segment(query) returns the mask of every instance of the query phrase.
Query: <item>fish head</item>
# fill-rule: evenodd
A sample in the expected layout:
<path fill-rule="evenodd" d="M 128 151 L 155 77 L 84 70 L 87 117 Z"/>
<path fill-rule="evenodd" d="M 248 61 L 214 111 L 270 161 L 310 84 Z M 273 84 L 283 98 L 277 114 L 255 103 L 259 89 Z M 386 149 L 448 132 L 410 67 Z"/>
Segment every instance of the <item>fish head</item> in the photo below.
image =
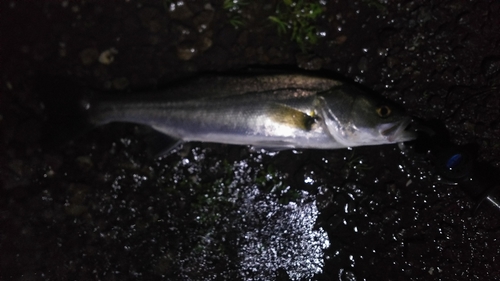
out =
<path fill-rule="evenodd" d="M 348 147 L 375 145 L 395 143 L 409 141 L 416 138 L 415 132 L 410 132 L 407 128 L 411 122 L 411 118 L 405 114 L 404 110 L 395 104 L 382 98 L 374 97 L 352 86 L 341 86 L 319 96 L 323 99 L 322 113 L 327 130 L 336 141 Z"/>

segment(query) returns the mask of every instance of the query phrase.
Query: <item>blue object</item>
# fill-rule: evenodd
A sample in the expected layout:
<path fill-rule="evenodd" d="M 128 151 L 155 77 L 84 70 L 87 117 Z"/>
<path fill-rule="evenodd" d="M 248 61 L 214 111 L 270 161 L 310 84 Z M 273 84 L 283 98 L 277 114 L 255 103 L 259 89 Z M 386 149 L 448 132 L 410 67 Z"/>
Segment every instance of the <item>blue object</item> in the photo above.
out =
<path fill-rule="evenodd" d="M 461 162 L 463 158 L 462 154 L 458 153 L 456 154 L 455 154 L 448 159 L 446 163 L 446 167 L 449 169 L 453 169 L 457 167 Z"/>

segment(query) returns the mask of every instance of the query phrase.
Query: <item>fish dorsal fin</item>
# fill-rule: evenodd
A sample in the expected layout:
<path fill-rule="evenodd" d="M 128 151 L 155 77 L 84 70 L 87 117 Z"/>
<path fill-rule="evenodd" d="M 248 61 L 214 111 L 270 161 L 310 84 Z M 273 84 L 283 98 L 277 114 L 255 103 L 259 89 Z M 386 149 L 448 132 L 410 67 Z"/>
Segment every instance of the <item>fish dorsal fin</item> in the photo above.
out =
<path fill-rule="evenodd" d="M 306 131 L 310 131 L 312 129 L 319 119 L 314 112 L 308 114 L 295 108 L 282 104 L 274 103 L 270 105 L 269 118 L 275 122 L 287 125 L 288 126 Z"/>

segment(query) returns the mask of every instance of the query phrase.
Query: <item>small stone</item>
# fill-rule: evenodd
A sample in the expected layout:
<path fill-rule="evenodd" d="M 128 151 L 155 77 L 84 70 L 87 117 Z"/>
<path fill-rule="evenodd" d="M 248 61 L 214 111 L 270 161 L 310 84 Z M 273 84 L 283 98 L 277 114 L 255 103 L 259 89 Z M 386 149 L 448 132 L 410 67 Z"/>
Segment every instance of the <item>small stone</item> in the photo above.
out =
<path fill-rule="evenodd" d="M 122 90 L 126 89 L 129 85 L 130 83 L 128 79 L 124 77 L 119 77 L 121 78 L 115 78 L 112 82 L 113 88 L 117 90 Z"/>
<path fill-rule="evenodd" d="M 59 53 L 60 57 L 65 57 L 67 55 L 66 44 L 67 43 L 61 42 L 59 44 Z"/>
<path fill-rule="evenodd" d="M 151 8 L 145 8 L 140 11 L 139 16 L 141 20 L 143 26 L 149 29 L 150 32 L 154 33 L 158 32 L 163 29 L 166 24 L 164 18 L 159 10 Z"/>
<path fill-rule="evenodd" d="M 190 28 L 181 24 L 175 23 L 172 24 L 171 32 L 174 38 L 176 38 L 177 42 L 181 42 L 184 41 L 189 38 L 194 38 L 196 37 L 192 35 L 195 34 Z"/>
<path fill-rule="evenodd" d="M 368 59 L 364 56 L 360 58 L 358 62 L 357 66 L 360 72 L 362 73 L 368 70 Z"/>
<path fill-rule="evenodd" d="M 13 171 L 17 176 L 22 176 L 23 174 L 23 168 L 24 164 L 22 160 L 12 160 L 8 165 L 8 166 L 12 172 Z"/>
<path fill-rule="evenodd" d="M 208 3 L 204 5 L 204 9 L 207 10 L 214 11 L 214 9 L 210 3 Z"/>
<path fill-rule="evenodd" d="M 199 33 L 203 33 L 206 29 L 207 30 L 213 20 L 214 12 L 209 10 L 205 10 L 205 11 L 200 12 L 193 20 L 194 25 L 196 26 Z"/>
<path fill-rule="evenodd" d="M 114 48 L 109 48 L 111 49 L 106 50 L 100 54 L 98 59 L 101 64 L 107 65 L 111 64 L 114 60 L 115 55 L 119 52 Z"/>
<path fill-rule="evenodd" d="M 303 69 L 310 70 L 320 70 L 323 64 L 323 60 L 321 58 L 313 56 L 301 54 L 298 54 L 296 57 L 297 62 L 299 67 Z"/>
<path fill-rule="evenodd" d="M 484 58 L 481 64 L 481 70 L 483 75 L 489 78 L 490 77 L 494 76 L 496 74 L 500 71 L 500 57 L 492 56 Z"/>
<path fill-rule="evenodd" d="M 465 128 L 465 130 L 471 133 L 473 133 L 475 129 L 475 125 L 471 122 L 467 120 L 463 123 L 463 128 Z"/>
<path fill-rule="evenodd" d="M 69 203 L 81 205 L 83 205 L 85 202 L 86 197 L 90 189 L 88 185 L 77 183 L 71 183 L 69 187 L 69 192 L 72 194 L 69 199 Z"/>
<path fill-rule="evenodd" d="M 395 57 L 391 56 L 390 56 L 386 58 L 386 63 L 389 68 L 393 68 L 395 66 L 399 64 L 399 59 Z"/>
<path fill-rule="evenodd" d="M 180 44 L 177 48 L 177 57 L 181 60 L 187 61 L 192 59 L 198 52 L 198 50 L 191 44 Z"/>
<path fill-rule="evenodd" d="M 55 171 L 51 169 L 49 169 L 46 174 L 47 177 L 50 178 L 54 176 L 55 175 Z"/>
<path fill-rule="evenodd" d="M 161 38 L 158 36 L 151 36 L 148 38 L 148 42 L 152 45 L 156 45 L 160 43 L 161 42 Z"/>
<path fill-rule="evenodd" d="M 193 15 L 192 11 L 189 8 L 184 1 L 183 2 L 182 0 L 171 3 L 169 7 L 169 14 L 172 19 L 181 20 L 188 19 L 192 17 Z"/>
<path fill-rule="evenodd" d="M 237 41 L 238 45 L 243 46 L 247 46 L 248 44 L 248 31 L 244 31 L 246 30 L 242 31 L 240 35 L 238 37 Z"/>
<path fill-rule="evenodd" d="M 197 49 L 198 49 L 202 52 L 208 49 L 212 46 L 213 43 L 211 38 L 207 37 L 203 37 L 197 44 Z"/>
<path fill-rule="evenodd" d="M 64 208 L 67 215 L 72 216 L 79 216 L 86 212 L 88 209 L 86 206 L 74 204 L 70 204 Z"/>
<path fill-rule="evenodd" d="M 93 163 L 90 157 L 88 156 L 80 156 L 76 158 L 76 160 L 77 164 L 85 171 L 86 171 L 90 170 L 93 166 Z"/>
<path fill-rule="evenodd" d="M 343 35 L 339 36 L 334 39 L 334 44 L 337 45 L 342 45 L 347 40 L 347 36 Z"/>
<path fill-rule="evenodd" d="M 254 58 L 256 54 L 256 51 L 254 47 L 247 47 L 245 50 L 245 56 L 247 59 Z"/>
<path fill-rule="evenodd" d="M 98 59 L 99 55 L 99 53 L 97 49 L 93 48 L 88 48 L 81 51 L 79 55 L 83 65 L 87 66 L 92 64 Z"/>
<path fill-rule="evenodd" d="M 383 48 L 381 47 L 377 49 L 377 54 L 380 56 L 384 56 L 384 57 L 388 55 L 388 50 L 387 48 Z"/>

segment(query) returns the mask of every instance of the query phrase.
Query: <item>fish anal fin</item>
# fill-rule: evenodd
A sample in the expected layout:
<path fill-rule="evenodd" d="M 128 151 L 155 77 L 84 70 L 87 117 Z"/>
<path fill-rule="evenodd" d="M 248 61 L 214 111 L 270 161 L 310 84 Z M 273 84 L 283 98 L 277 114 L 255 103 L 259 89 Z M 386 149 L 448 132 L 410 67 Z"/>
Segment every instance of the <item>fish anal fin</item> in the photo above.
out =
<path fill-rule="evenodd" d="M 151 130 L 151 132 L 148 132 L 145 141 L 148 146 L 148 153 L 156 158 L 168 156 L 177 148 L 183 143 L 183 141 L 169 136 L 155 130 Z"/>

